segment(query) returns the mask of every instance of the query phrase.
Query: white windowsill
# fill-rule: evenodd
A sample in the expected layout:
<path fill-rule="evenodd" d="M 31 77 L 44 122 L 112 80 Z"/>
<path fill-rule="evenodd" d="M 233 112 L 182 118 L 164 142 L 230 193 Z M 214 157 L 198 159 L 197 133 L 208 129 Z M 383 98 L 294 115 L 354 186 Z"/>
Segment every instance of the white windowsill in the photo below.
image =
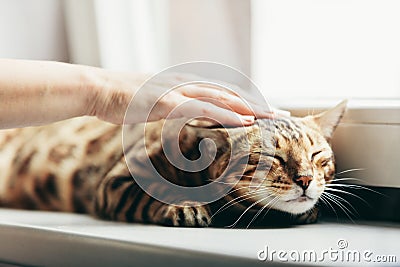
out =
<path fill-rule="evenodd" d="M 337 249 L 337 241 L 342 238 L 348 242 L 348 248 L 352 250 L 370 250 L 376 255 L 395 255 L 400 262 L 400 231 L 397 225 L 383 224 L 354 224 L 325 222 L 289 228 L 261 229 L 225 229 L 203 228 L 176 228 L 111 222 L 97 220 L 85 215 L 51 212 L 0 209 L 0 264 L 4 262 L 40 266 L 205 266 L 256 266 L 269 263 L 257 261 L 257 252 L 267 246 L 272 250 L 298 251 L 313 250 L 320 254 L 325 249 Z M 334 266 L 339 263 L 326 260 L 321 264 Z M 322 262 L 304 262 L 313 266 Z M 344 263 L 343 265 L 359 265 L 360 263 Z M 298 262 L 295 266 L 304 266 Z"/>
<path fill-rule="evenodd" d="M 278 105 L 287 106 L 295 108 L 304 108 L 311 107 L 328 108 L 333 106 L 341 101 L 345 100 L 346 98 L 292 98 L 289 97 L 285 98 L 269 98 L 270 102 Z M 377 99 L 361 98 L 352 98 L 348 100 L 348 107 L 351 108 L 400 108 L 400 99 L 389 99 L 381 98 L 383 99 L 375 98 Z"/>
<path fill-rule="evenodd" d="M 400 124 L 400 99 L 349 99 L 347 107 L 347 111 L 343 119 L 343 122 L 361 123 L 369 123 L 373 124 L 377 123 L 388 124 Z M 289 98 L 270 99 L 271 105 L 284 109 L 289 110 L 296 116 L 302 116 L 312 114 L 316 114 L 333 107 L 345 99 L 303 98 L 295 98 L 297 99 Z"/>

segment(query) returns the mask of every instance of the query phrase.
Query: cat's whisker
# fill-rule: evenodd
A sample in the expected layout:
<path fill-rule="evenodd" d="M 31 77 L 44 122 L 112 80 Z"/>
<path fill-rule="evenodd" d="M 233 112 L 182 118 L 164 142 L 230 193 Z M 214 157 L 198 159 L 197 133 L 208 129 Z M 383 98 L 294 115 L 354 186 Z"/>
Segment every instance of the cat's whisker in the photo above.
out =
<path fill-rule="evenodd" d="M 231 185 L 235 185 L 238 183 L 228 183 L 217 181 L 209 180 L 219 184 Z M 261 186 L 259 185 L 250 185 L 249 183 L 249 185 L 245 187 L 250 188 L 257 188 Z"/>
<path fill-rule="evenodd" d="M 247 194 L 251 193 L 255 193 L 267 191 L 270 189 L 268 187 L 264 187 L 266 188 L 263 188 L 256 190 L 253 189 L 253 190 L 246 193 Z M 239 188 L 237 188 L 229 192 L 228 193 L 227 195 L 231 194 L 237 191 L 245 189 L 245 190 L 250 188 L 249 187 L 248 185 L 245 186 L 243 186 Z"/>
<path fill-rule="evenodd" d="M 275 203 L 273 203 L 272 203 L 271 207 L 267 210 L 263 216 L 262 220 L 263 219 L 265 218 L 265 217 L 272 208 L 272 205 L 276 203 L 278 201 L 282 198 L 280 196 L 276 201 Z"/>
<path fill-rule="evenodd" d="M 372 192 L 383 196 L 388 197 L 388 196 L 382 193 L 364 186 L 351 184 L 344 184 L 334 183 L 332 184 L 325 184 L 326 187 L 345 187 L 357 189 L 363 190 L 367 190 Z"/>
<path fill-rule="evenodd" d="M 331 199 L 333 203 L 337 205 L 345 214 L 353 223 L 355 223 L 352 217 L 350 216 L 352 216 L 356 217 L 354 213 L 350 210 L 342 203 L 340 202 L 344 200 L 345 201 L 344 199 L 339 197 L 336 195 L 329 193 L 325 191 L 324 193 L 327 198 Z M 347 201 L 346 202 L 355 210 L 353 206 Z"/>
<path fill-rule="evenodd" d="M 269 208 L 264 216 L 265 218 L 265 216 L 272 207 L 272 205 L 276 203 L 280 198 L 280 196 L 277 196 L 275 197 L 269 202 L 262 207 L 255 215 L 249 223 L 246 228 L 250 228 L 248 227 L 257 219 L 264 209 L 268 207 L 269 206 L 271 207 Z"/>
<path fill-rule="evenodd" d="M 228 195 L 240 190 L 244 190 L 243 189 L 245 190 L 251 188 L 250 186 L 242 186 L 244 187 L 237 188 L 233 190 L 232 190 L 226 194 Z M 246 193 L 256 192 L 259 190 L 252 190 L 254 191 L 252 191 Z M 264 188 L 262 189 L 267 189 L 265 188 Z M 256 187 L 255 185 L 254 187 Z"/>
<path fill-rule="evenodd" d="M 365 182 L 361 179 L 352 177 L 345 177 L 341 178 L 335 178 L 330 182 L 333 183 L 337 181 L 346 181 L 350 180 L 352 181 L 356 181 Z"/>
<path fill-rule="evenodd" d="M 253 185 L 251 186 L 257 188 L 257 187 L 261 188 L 259 187 L 269 187 L 269 185 L 265 183 L 262 183 L 268 179 L 265 177 L 263 178 L 256 178 L 260 181 L 258 181 L 258 185 L 257 186 L 253 186 Z M 248 178 L 252 178 L 253 181 L 254 177 L 253 175 L 237 175 L 232 177 L 240 177 L 240 178 L 244 177 Z M 250 184 L 252 183 L 251 181 Z"/>
<path fill-rule="evenodd" d="M 236 185 L 239 181 L 235 183 L 233 182 L 230 183 L 226 182 L 219 181 L 211 179 L 209 179 L 206 181 L 213 182 L 226 185 Z"/>
<path fill-rule="evenodd" d="M 363 171 L 366 169 L 364 168 L 352 168 L 354 169 L 350 169 L 339 172 L 334 175 L 338 175 L 350 172 L 357 171 Z"/>
<path fill-rule="evenodd" d="M 238 183 L 230 183 L 218 181 L 210 179 L 206 181 L 215 182 L 220 184 L 229 185 L 235 185 Z M 254 188 L 267 187 L 267 186 L 263 184 L 257 185 L 251 185 L 249 182 L 249 185 L 245 186 L 248 188 Z M 245 187 L 241 187 L 244 188 L 245 188 Z"/>
<path fill-rule="evenodd" d="M 350 216 L 346 210 L 348 208 L 344 209 L 342 206 L 342 204 L 330 196 L 326 195 L 324 196 L 332 202 L 332 204 L 334 204 L 341 209 L 348 218 L 354 223 L 355 223 L 351 216 Z"/>
<path fill-rule="evenodd" d="M 325 190 L 329 191 L 338 192 L 349 195 L 355 197 L 359 199 L 369 206 L 370 207 L 371 207 L 369 203 L 361 197 L 357 195 L 350 192 L 349 192 L 342 190 L 339 189 L 326 187 Z"/>
<path fill-rule="evenodd" d="M 248 175 L 242 174 L 244 175 L 237 174 L 239 175 L 234 175 L 229 177 L 234 177 L 234 178 L 238 177 L 239 178 L 245 177 L 249 178 L 253 178 L 253 176 L 252 175 Z"/>
<path fill-rule="evenodd" d="M 266 196 L 268 197 L 265 197 L 253 203 L 244 210 L 244 211 L 238 218 L 234 223 L 228 226 L 225 227 L 230 228 L 231 228 L 235 227 L 240 220 L 245 214 L 248 211 L 253 207 L 259 203 L 269 198 L 271 196 Z"/>
<path fill-rule="evenodd" d="M 337 219 L 338 219 L 338 215 L 336 211 L 332 205 L 330 204 L 328 199 L 325 199 L 325 196 L 322 194 L 320 197 L 320 199 L 322 202 L 323 203 L 331 208 L 335 214 Z"/>
<path fill-rule="evenodd" d="M 264 193 L 264 195 L 266 191 L 267 193 L 267 189 L 250 192 L 248 192 L 244 194 L 229 201 L 219 208 L 211 217 L 212 218 L 219 213 L 238 203 L 245 201 L 259 194 Z M 241 189 L 245 189 L 245 186 L 244 188 L 240 188 L 233 191 L 236 191 Z M 234 192 L 232 192 L 227 193 L 230 194 Z M 240 201 L 237 201 L 238 200 Z"/>
<path fill-rule="evenodd" d="M 334 198 L 341 202 L 345 202 L 341 204 L 345 205 L 343 204 L 345 203 L 349 205 L 349 207 L 351 207 L 354 212 L 358 214 L 358 212 L 350 202 L 344 198 L 343 198 L 340 196 L 336 195 L 332 193 L 326 192 L 325 190 L 325 193 L 329 194 Z M 354 215 L 353 213 L 352 215 Z"/>
<path fill-rule="evenodd" d="M 233 206 L 234 205 L 250 199 L 253 197 L 257 196 L 257 194 L 245 194 L 230 201 L 226 203 L 214 213 L 211 217 L 212 218 L 221 212 L 222 212 L 227 209 Z M 241 200 L 238 200 L 239 199 Z"/>

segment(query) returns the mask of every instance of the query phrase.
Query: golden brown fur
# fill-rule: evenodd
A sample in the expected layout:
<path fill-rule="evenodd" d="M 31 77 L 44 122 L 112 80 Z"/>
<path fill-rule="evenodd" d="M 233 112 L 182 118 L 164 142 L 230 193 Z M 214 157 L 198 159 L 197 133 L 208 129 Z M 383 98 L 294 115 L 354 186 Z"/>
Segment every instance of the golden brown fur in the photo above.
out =
<path fill-rule="evenodd" d="M 212 139 L 217 147 L 217 157 L 207 169 L 196 172 L 185 172 L 171 165 L 165 156 L 160 138 L 162 129 L 167 133 L 176 127 L 173 120 L 163 126 L 164 121 L 148 123 L 144 134 L 143 125 L 130 126 L 124 152 L 122 145 L 121 127 L 105 123 L 93 118 L 78 118 L 45 126 L 0 131 L 0 203 L 7 207 L 88 213 L 105 219 L 179 226 L 201 226 L 216 225 L 218 216 L 222 216 L 225 224 L 235 224 L 242 219 L 242 214 L 255 213 L 254 219 L 262 212 L 289 214 L 294 223 L 316 221 L 315 205 L 323 192 L 325 183 L 329 183 L 335 173 L 333 153 L 328 142 L 345 109 L 345 102 L 332 110 L 320 115 L 303 118 L 289 118 L 272 121 L 261 120 L 253 126 L 244 128 L 210 128 L 186 125 L 179 134 L 179 147 L 188 159 L 195 160 L 199 157 L 198 144 L 205 138 Z M 163 177 L 176 184 L 193 187 L 206 184 L 217 179 L 225 172 L 224 180 L 217 180 L 222 184 L 237 183 L 229 194 L 210 204 L 194 203 L 182 196 L 170 194 L 171 201 L 180 205 L 169 205 L 156 200 L 147 194 L 135 183 L 124 159 L 130 162 L 130 168 L 134 175 L 146 178 L 150 182 L 149 191 L 168 193 L 168 189 L 154 180 L 146 162 L 147 152 L 156 169 Z M 177 136 L 167 134 L 166 144 Z"/>

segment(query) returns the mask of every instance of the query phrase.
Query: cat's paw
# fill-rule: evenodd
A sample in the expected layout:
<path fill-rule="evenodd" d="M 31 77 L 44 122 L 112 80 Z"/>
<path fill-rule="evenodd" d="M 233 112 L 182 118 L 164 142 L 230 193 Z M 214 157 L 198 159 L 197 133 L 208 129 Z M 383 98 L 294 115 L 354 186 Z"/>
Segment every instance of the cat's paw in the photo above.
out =
<path fill-rule="evenodd" d="M 208 227 L 211 223 L 211 211 L 207 205 L 201 205 L 197 203 L 189 201 L 184 201 L 178 205 L 166 205 L 161 208 L 156 215 L 155 218 L 156 223 L 169 226 L 198 227 Z"/>
<path fill-rule="evenodd" d="M 296 217 L 294 219 L 294 223 L 297 224 L 308 224 L 315 223 L 318 221 L 319 215 L 319 209 L 315 207 L 314 208 L 302 214 L 296 215 Z"/>

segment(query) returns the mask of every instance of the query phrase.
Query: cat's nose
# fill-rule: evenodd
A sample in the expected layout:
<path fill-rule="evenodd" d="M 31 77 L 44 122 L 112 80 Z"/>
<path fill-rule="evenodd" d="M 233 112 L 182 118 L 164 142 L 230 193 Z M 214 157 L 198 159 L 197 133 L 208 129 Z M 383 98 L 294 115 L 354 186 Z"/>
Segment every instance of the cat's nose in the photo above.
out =
<path fill-rule="evenodd" d="M 313 178 L 310 174 L 309 176 L 302 176 L 298 177 L 295 179 L 295 183 L 300 186 L 303 190 L 306 190 L 308 187 Z"/>

